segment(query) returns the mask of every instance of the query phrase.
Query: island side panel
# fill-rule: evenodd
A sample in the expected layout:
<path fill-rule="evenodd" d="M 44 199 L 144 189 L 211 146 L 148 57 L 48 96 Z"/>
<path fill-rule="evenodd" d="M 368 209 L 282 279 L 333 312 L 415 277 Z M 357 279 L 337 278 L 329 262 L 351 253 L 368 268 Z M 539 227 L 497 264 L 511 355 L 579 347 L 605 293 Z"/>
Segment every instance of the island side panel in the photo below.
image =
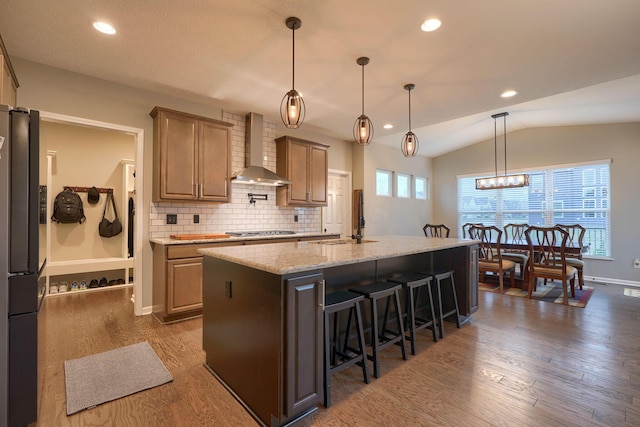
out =
<path fill-rule="evenodd" d="M 280 276 L 242 266 L 226 261 L 204 256 L 203 315 L 203 348 L 206 354 L 206 363 L 216 374 L 264 424 L 271 425 L 272 416 L 279 420 L 282 409 L 281 393 L 283 334 L 283 294 Z"/>

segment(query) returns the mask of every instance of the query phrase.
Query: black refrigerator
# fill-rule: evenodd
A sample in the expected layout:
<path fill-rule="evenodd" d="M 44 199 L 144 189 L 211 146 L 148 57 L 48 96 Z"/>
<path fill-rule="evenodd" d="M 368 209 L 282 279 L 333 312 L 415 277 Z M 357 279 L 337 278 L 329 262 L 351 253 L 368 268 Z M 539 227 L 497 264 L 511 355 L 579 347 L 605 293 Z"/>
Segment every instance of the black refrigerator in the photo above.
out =
<path fill-rule="evenodd" d="M 0 104 L 0 336 L 2 340 L 0 352 L 0 424 L 10 427 L 23 426 L 36 421 L 38 401 L 38 313 L 44 297 L 43 281 L 39 278 L 46 261 L 39 258 L 39 111 L 20 108 L 14 109 Z"/>

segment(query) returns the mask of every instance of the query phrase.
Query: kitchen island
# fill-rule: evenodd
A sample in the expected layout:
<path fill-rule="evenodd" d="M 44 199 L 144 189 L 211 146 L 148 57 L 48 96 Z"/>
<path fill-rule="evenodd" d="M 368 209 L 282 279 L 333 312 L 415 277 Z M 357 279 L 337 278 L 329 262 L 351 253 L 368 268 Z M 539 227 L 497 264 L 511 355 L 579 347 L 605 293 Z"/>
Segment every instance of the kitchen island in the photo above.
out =
<path fill-rule="evenodd" d="M 450 238 L 430 238 L 411 236 L 383 236 L 366 238 L 360 245 L 351 240 L 330 240 L 200 249 L 204 256 L 203 289 L 203 348 L 206 353 L 206 366 L 262 425 L 277 426 L 287 424 L 315 410 L 322 401 L 323 337 L 322 307 L 325 293 L 374 282 L 405 273 L 433 267 L 449 267 L 455 269 L 456 291 L 461 313 L 466 320 L 477 308 L 477 242 Z"/>

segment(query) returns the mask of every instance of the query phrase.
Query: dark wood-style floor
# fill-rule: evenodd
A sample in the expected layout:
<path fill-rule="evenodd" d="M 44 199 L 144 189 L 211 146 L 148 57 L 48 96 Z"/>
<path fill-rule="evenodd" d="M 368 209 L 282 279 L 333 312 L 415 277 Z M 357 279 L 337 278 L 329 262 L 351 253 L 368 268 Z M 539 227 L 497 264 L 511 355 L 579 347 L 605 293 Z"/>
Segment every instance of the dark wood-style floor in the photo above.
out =
<path fill-rule="evenodd" d="M 398 347 L 383 350 L 382 375 L 367 385 L 362 382 L 360 368 L 354 366 L 333 376 L 333 406 L 329 409 L 321 408 L 295 426 L 592 426 L 640 426 L 640 298 L 624 296 L 622 287 L 596 285 L 596 290 L 586 308 L 582 309 L 480 291 L 480 309 L 469 323 L 459 330 L 447 323 L 445 339 L 433 344 L 429 331 L 421 331 L 416 355 L 402 362 Z M 257 426 L 248 414 L 203 366 L 201 318 L 162 326 L 150 316 L 134 317 L 130 287 L 47 298 L 40 317 L 42 343 L 40 368 L 43 379 L 38 426 Z M 173 382 L 66 417 L 63 361 L 147 340 L 173 375 Z"/>

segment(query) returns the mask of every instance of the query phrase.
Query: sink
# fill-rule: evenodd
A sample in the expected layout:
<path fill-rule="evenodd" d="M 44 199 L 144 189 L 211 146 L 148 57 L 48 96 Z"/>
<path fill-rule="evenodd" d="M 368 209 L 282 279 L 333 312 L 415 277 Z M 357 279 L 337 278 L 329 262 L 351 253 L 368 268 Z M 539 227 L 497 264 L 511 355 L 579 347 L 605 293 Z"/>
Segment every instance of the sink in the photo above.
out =
<path fill-rule="evenodd" d="M 357 244 L 356 239 L 352 239 L 348 238 L 350 239 L 330 239 L 326 240 L 310 241 L 309 243 L 315 244 L 330 245 L 356 244 Z M 375 240 L 371 240 L 363 239 L 362 238 L 361 243 L 365 243 L 378 242 Z"/>

